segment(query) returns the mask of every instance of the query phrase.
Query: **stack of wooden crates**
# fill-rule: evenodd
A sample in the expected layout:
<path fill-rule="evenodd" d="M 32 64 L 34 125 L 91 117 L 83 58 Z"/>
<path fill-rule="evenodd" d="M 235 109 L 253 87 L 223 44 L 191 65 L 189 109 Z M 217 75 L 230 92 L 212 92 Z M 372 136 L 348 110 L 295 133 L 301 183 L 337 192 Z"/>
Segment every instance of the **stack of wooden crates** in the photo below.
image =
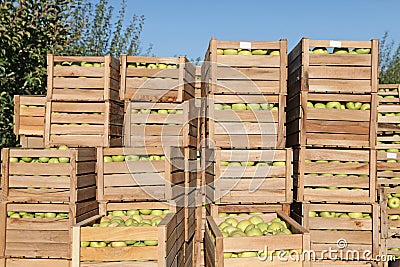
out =
<path fill-rule="evenodd" d="M 294 201 L 290 215 L 310 231 L 312 250 L 316 251 L 318 257 L 326 258 L 326 261 L 315 262 L 314 265 L 345 264 L 365 266 L 368 262 L 356 262 L 346 253 L 353 250 L 361 253 L 371 251 L 371 259 L 379 253 L 379 209 L 376 192 L 376 161 L 375 138 L 377 111 L 378 67 L 378 41 L 325 41 L 303 38 L 289 54 L 287 114 L 286 124 L 287 134 L 287 146 L 293 148 L 293 159 Z M 339 261 L 331 261 L 321 252 L 330 248 L 344 253 L 337 255 Z"/>
<path fill-rule="evenodd" d="M 287 40 L 258 42 L 223 41 L 212 38 L 210 42 L 202 68 L 202 116 L 205 120 L 202 136 L 203 141 L 201 169 L 205 185 L 205 216 L 203 224 L 199 225 L 197 245 L 199 250 L 202 245 L 205 250 L 197 255 L 205 254 L 205 266 L 237 266 L 251 262 L 255 266 L 266 264 L 256 258 L 241 258 L 242 252 L 261 250 L 259 242 L 263 242 L 272 249 L 283 249 L 292 248 L 289 244 L 292 237 L 297 249 L 303 250 L 307 235 L 302 227 L 288 217 L 289 209 L 292 198 L 292 150 L 285 148 L 285 112 L 287 80 Z M 240 221 L 256 214 L 261 214 L 266 220 L 278 217 L 286 221 L 291 227 L 296 228 L 294 236 L 286 236 L 279 241 L 267 236 L 261 237 L 258 243 L 253 237 L 223 238 L 217 225 L 225 219 L 218 217 L 232 216 Z M 201 262 L 202 256 L 197 261 Z"/>
<path fill-rule="evenodd" d="M 400 191 L 400 172 L 399 154 L 400 144 L 400 122 L 399 118 L 400 112 L 399 84 L 380 84 L 378 90 L 378 116 L 377 139 L 377 167 L 378 189 L 378 195 L 381 211 L 381 227 L 380 244 L 381 250 L 379 254 L 398 257 L 400 254 L 400 207 L 399 203 Z"/>

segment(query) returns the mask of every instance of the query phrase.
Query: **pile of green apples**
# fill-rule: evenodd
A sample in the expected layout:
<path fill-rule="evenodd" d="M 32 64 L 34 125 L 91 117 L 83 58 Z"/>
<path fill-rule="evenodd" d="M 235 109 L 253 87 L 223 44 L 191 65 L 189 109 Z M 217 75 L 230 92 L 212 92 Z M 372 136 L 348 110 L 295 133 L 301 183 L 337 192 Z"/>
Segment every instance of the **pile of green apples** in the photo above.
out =
<path fill-rule="evenodd" d="M 315 103 L 308 101 L 307 103 L 307 107 L 310 108 L 318 108 L 322 109 L 326 108 L 329 109 L 340 109 L 345 110 L 343 109 L 356 110 L 370 110 L 370 104 L 368 103 L 354 102 L 350 102 L 342 103 L 338 101 L 334 101 L 326 102 L 325 103 L 319 102 Z"/>
<path fill-rule="evenodd" d="M 31 157 L 19 157 L 21 158 L 15 157 L 10 157 L 9 162 L 12 163 L 18 163 L 16 162 L 25 163 L 68 163 L 70 162 L 70 158 L 66 157 L 53 158 L 45 157 L 39 157 L 35 158 Z M 67 146 L 63 145 L 58 147 L 58 150 L 68 150 L 69 148 Z M 48 150 L 57 150 L 57 148 L 51 148 Z"/>
<path fill-rule="evenodd" d="M 131 112 L 133 114 L 182 114 L 184 113 L 182 109 L 157 109 L 159 110 L 153 109 L 132 109 Z"/>
<path fill-rule="evenodd" d="M 371 218 L 371 214 L 367 213 L 357 212 L 349 212 L 347 213 L 343 212 L 323 211 L 315 212 L 317 211 L 310 211 L 309 213 L 309 217 L 313 217 L 332 218 L 342 218 L 361 219 L 369 219 Z"/>
<path fill-rule="evenodd" d="M 309 53 L 312 54 L 369 54 L 371 53 L 371 49 L 369 48 L 355 48 L 351 49 L 347 48 L 339 48 L 335 47 L 332 51 L 332 53 L 330 53 L 328 49 L 325 47 L 315 47 L 311 49 L 310 49 Z"/>
<path fill-rule="evenodd" d="M 100 222 L 87 227 L 97 227 L 101 228 L 106 227 L 134 227 L 153 226 L 157 226 L 162 220 L 164 215 L 169 213 L 169 210 L 161 210 L 141 209 L 139 210 L 129 210 L 125 211 L 119 210 L 108 212 L 108 216 L 105 216 L 100 219 Z M 109 247 L 120 247 L 133 246 L 137 247 L 150 246 L 158 246 L 158 240 L 127 240 L 125 241 L 85 241 L 81 242 L 81 247 L 90 247 L 94 248 Z"/>
<path fill-rule="evenodd" d="M 84 62 L 63 62 L 61 63 L 59 62 L 54 65 L 59 66 L 74 66 L 91 67 L 102 67 L 104 66 L 104 62 L 90 62 L 92 63 Z"/>
<path fill-rule="evenodd" d="M 265 49 L 255 49 L 251 50 L 245 49 L 217 49 L 217 55 L 267 55 L 276 56 L 280 55 L 280 51 L 279 50 Z"/>
<path fill-rule="evenodd" d="M 35 218 L 39 219 L 48 218 L 52 218 L 67 219 L 69 218 L 69 214 L 68 213 L 64 213 L 58 212 L 59 213 L 53 212 L 22 212 L 24 211 L 16 212 L 10 211 L 8 212 L 7 213 L 7 217 L 12 218 Z"/>
<path fill-rule="evenodd" d="M 261 217 L 257 215 L 253 215 L 248 219 L 243 220 L 239 220 L 233 217 L 228 218 L 221 222 L 218 226 L 221 231 L 222 235 L 226 238 L 233 237 L 247 237 L 260 236 L 283 235 L 291 235 L 292 233 L 290 229 L 289 230 L 286 222 L 281 220 L 280 218 L 276 218 L 266 223 Z M 257 257 L 260 252 L 254 251 L 246 251 L 238 253 L 224 252 L 224 258 L 238 258 Z"/>
<path fill-rule="evenodd" d="M 104 156 L 103 158 L 104 162 L 124 162 L 124 161 L 128 162 L 141 161 L 160 160 L 165 160 L 165 156 L 163 155 L 114 155 L 110 156 Z"/>
<path fill-rule="evenodd" d="M 278 109 L 278 104 L 268 103 L 261 103 L 263 104 L 255 103 L 248 104 L 242 103 L 236 103 L 232 104 L 214 104 L 214 109 L 217 110 L 270 110 L 277 111 Z"/>
<path fill-rule="evenodd" d="M 282 161 L 264 162 L 245 161 L 239 162 L 229 161 L 231 162 L 225 161 L 221 161 L 220 164 L 220 166 L 286 166 L 286 162 Z"/>
<path fill-rule="evenodd" d="M 175 64 L 156 63 L 143 63 L 138 62 L 134 63 L 128 63 L 127 68 L 131 68 L 148 69 L 178 69 L 179 65 Z"/>
<path fill-rule="evenodd" d="M 394 88 L 390 89 L 392 88 L 382 88 L 377 91 L 381 93 L 389 92 L 398 93 L 398 89 Z"/>

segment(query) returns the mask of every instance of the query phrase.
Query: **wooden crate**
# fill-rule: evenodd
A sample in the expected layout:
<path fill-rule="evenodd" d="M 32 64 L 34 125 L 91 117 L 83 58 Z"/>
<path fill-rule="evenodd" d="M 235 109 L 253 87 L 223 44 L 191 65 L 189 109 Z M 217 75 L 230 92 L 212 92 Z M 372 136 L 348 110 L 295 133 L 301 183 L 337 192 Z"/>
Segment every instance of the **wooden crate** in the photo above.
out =
<path fill-rule="evenodd" d="M 377 93 L 378 88 L 379 52 L 379 41 L 374 39 L 369 41 L 347 41 L 325 40 L 311 40 L 304 37 L 288 55 L 288 97 L 291 98 L 300 91 L 312 93 L 342 93 L 365 94 Z M 337 48 L 349 49 L 356 48 L 370 49 L 370 54 L 333 54 L 331 50 Z M 315 47 L 319 48 L 321 47 L 328 48 L 328 54 L 309 52 Z"/>
<path fill-rule="evenodd" d="M 19 137 L 21 146 L 28 148 L 42 148 L 44 143 L 45 115 L 45 106 L 46 96 L 36 96 L 14 95 L 14 134 Z"/>
<path fill-rule="evenodd" d="M 93 148 L 83 148 L 63 150 L 29 149 L 10 148 L 6 148 L 2 150 L 2 177 L 3 175 L 2 186 L 3 191 L 2 198 L 3 201 L 36 203 L 36 202 L 67 203 L 75 203 L 96 198 L 96 150 Z M 38 159 L 44 161 L 49 161 L 46 163 L 41 163 L 37 162 Z M 21 161 L 24 159 L 32 161 L 28 162 Z M 50 162 L 54 159 L 55 162 Z"/>
<path fill-rule="evenodd" d="M 176 146 L 188 146 L 197 147 L 198 125 L 198 109 L 193 101 L 186 101 L 182 103 L 162 103 L 140 102 L 125 102 L 124 137 L 124 145 L 127 147 L 138 147 L 161 146 L 165 147 Z"/>
<path fill-rule="evenodd" d="M 40 204 L 0 203 L 0 225 L 1 233 L 0 252 L 3 257 L 16 258 L 32 258 L 71 259 L 71 248 L 70 246 L 72 238 L 71 228 L 73 224 L 83 221 L 99 213 L 98 203 L 94 200 L 72 204 Z M 12 218 L 7 214 L 10 212 L 25 212 L 29 214 L 35 214 L 38 218 Z M 51 213 L 60 214 L 68 214 L 68 218 L 56 217 L 57 218 L 39 218 L 39 213 L 43 214 L 47 213 L 49 217 Z M 10 263 L 6 266 L 15 266 Z"/>
<path fill-rule="evenodd" d="M 371 251 L 371 257 L 375 257 L 379 252 L 379 231 L 380 217 L 378 204 L 310 204 L 294 202 L 291 208 L 291 217 L 293 218 L 305 228 L 309 230 L 311 243 L 311 250 L 314 250 L 318 258 L 329 259 L 327 254 L 323 254 L 322 250 L 327 250 L 330 248 L 333 250 L 339 250 L 343 247 L 343 252 L 345 256 L 348 251 L 356 251 L 360 252 Z M 369 214 L 370 218 L 352 218 L 336 217 L 337 213 L 342 214 L 358 213 Z M 314 217 L 310 216 L 310 212 L 316 212 L 319 217 Z M 322 217 L 321 212 L 328 212 L 327 217 Z M 340 261 L 340 252 L 336 255 Z"/>
<path fill-rule="evenodd" d="M 376 173 L 376 151 L 367 149 L 334 149 L 301 147 L 293 150 L 293 170 L 294 175 L 293 179 L 294 195 L 295 200 L 301 202 L 312 202 L 317 203 L 321 202 L 332 203 L 374 203 L 376 200 L 376 186 L 377 182 Z"/>
<path fill-rule="evenodd" d="M 398 119 L 400 114 L 400 95 L 399 97 L 400 89 L 399 91 L 400 85 L 398 84 L 379 84 L 378 99 L 378 116 L 377 139 L 377 149 L 398 149 L 400 146 L 400 120 Z"/>
<path fill-rule="evenodd" d="M 174 200 L 178 196 L 171 185 L 183 183 L 183 177 L 179 175 L 172 177 L 171 172 L 178 172 L 178 166 L 172 166 L 170 156 L 171 150 L 163 147 L 139 147 L 123 148 L 98 148 L 97 155 L 98 159 L 97 163 L 98 179 L 98 197 L 99 201 L 112 201 L 116 202 L 125 201 L 151 201 L 155 199 L 160 200 Z M 111 157 L 120 156 L 122 161 L 109 162 L 105 157 L 109 159 Z M 139 157 L 138 161 L 131 161 L 133 157 Z M 125 160 L 128 155 L 128 161 Z"/>
<path fill-rule="evenodd" d="M 385 150 L 377 150 L 377 161 L 376 165 L 377 171 L 378 187 L 382 186 L 395 186 L 400 185 L 400 161 L 399 163 L 400 154 L 397 149 L 392 149 Z M 400 144 L 399 147 L 400 149 Z"/>
<path fill-rule="evenodd" d="M 213 142 L 215 147 L 228 148 L 284 148 L 286 135 L 285 130 L 285 117 L 284 113 L 286 104 L 285 95 L 209 95 L 205 100 L 205 122 L 203 138 L 208 139 Z M 220 109 L 223 108 L 232 108 L 233 104 L 246 105 L 246 110 Z M 253 110 L 251 104 L 262 104 L 262 110 Z M 271 105 L 275 106 L 271 110 Z"/>
<path fill-rule="evenodd" d="M 184 249 L 184 255 L 185 267 L 196 267 L 195 254 L 195 242 L 194 238 L 189 239 L 191 240 L 185 241 L 183 249 Z"/>
<path fill-rule="evenodd" d="M 3 258 L 1 259 L 0 260 L 0 267 L 24 267 L 28 266 L 33 267 L 70 267 L 71 261 L 66 259 L 37 259 L 15 258 Z"/>
<path fill-rule="evenodd" d="M 133 100 L 157 102 L 171 102 L 178 103 L 189 100 L 195 97 L 195 90 L 194 86 L 195 80 L 195 66 L 183 56 L 176 58 L 163 58 L 155 57 L 133 56 L 121 55 L 121 82 L 120 99 L 129 101 Z"/>
<path fill-rule="evenodd" d="M 89 56 L 57 56 L 49 54 L 47 58 L 47 100 L 58 101 L 96 101 L 119 100 L 120 76 L 120 62 L 116 59 L 109 55 L 103 57 Z"/>
<path fill-rule="evenodd" d="M 259 203 L 289 203 L 293 201 L 292 188 L 292 149 L 252 150 L 229 150 L 217 149 L 215 163 L 215 175 L 212 180 L 206 181 L 209 187 L 214 191 L 212 201 L 217 204 Z M 246 166 L 246 164 L 252 164 L 252 166 Z"/>
<path fill-rule="evenodd" d="M 48 147 L 60 145 L 67 145 L 73 147 L 110 147 L 122 145 L 123 125 L 123 116 L 124 108 L 123 103 L 114 101 L 96 102 L 62 102 L 48 101 L 46 107 L 45 145 Z"/>
<path fill-rule="evenodd" d="M 367 147 L 374 148 L 376 140 L 377 98 L 376 94 L 357 95 L 349 94 L 319 93 L 313 93 L 312 92 L 299 92 L 289 99 L 288 97 L 286 119 L 287 143 L 288 147 L 301 146 L 330 147 L 355 147 L 353 148 Z M 325 105 L 331 102 L 338 102 L 342 105 L 359 102 L 364 105 L 364 109 L 370 107 L 370 110 L 358 110 L 327 108 L 318 108 L 321 104 Z M 313 104 L 313 107 L 309 106 L 309 102 Z"/>
<path fill-rule="evenodd" d="M 96 216 L 73 226 L 73 237 L 72 246 L 73 252 L 72 263 L 72 267 L 83 267 L 96 266 L 119 267 L 127 266 L 138 267 L 146 266 L 153 267 L 183 266 L 184 250 L 177 250 L 181 248 L 184 241 L 184 224 L 178 220 L 176 213 L 168 213 L 162 220 L 158 226 L 126 227 L 108 227 L 104 228 L 92 227 L 87 227 L 99 222 L 102 216 Z M 90 241 L 100 241 L 151 240 L 157 240 L 159 245 L 149 246 L 102 247 L 98 248 L 90 247 L 81 247 L 81 242 Z"/>
<path fill-rule="evenodd" d="M 269 214 L 260 215 L 265 221 L 269 221 L 275 218 L 279 218 L 286 222 L 293 235 L 287 235 L 258 236 L 246 237 L 223 237 L 218 226 L 225 218 L 219 218 L 207 217 L 207 222 L 205 236 L 205 260 L 206 266 L 213 266 L 217 267 L 224 266 L 241 266 L 244 264 L 250 264 L 253 266 L 310 266 L 309 263 L 301 260 L 284 262 L 279 260 L 275 255 L 272 261 L 269 258 L 265 261 L 260 261 L 257 257 L 237 258 L 224 258 L 224 252 L 232 252 L 236 253 L 252 251 L 257 251 L 264 250 L 266 246 L 268 251 L 279 250 L 309 250 L 310 246 L 310 236 L 307 230 L 302 227 L 287 215 L 282 212 L 278 211 Z"/>
<path fill-rule="evenodd" d="M 287 84 L 287 40 L 283 39 L 276 41 L 258 41 L 252 42 L 230 41 L 223 41 L 212 38 L 205 56 L 205 61 L 202 66 L 202 78 L 203 84 L 202 93 L 202 97 L 206 97 L 210 94 L 286 94 Z M 264 55 L 254 55 L 242 56 L 221 54 L 221 52 L 227 53 L 224 50 L 234 50 L 238 51 L 240 49 L 254 52 L 262 50 L 268 54 Z M 272 55 L 268 53 L 274 51 Z"/>

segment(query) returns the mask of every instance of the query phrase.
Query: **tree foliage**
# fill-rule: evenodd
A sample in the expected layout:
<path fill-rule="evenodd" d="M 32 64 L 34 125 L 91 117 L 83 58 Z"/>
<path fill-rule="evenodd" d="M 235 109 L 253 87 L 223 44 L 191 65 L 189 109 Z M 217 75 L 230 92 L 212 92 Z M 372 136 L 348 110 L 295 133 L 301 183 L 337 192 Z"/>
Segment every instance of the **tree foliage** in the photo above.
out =
<path fill-rule="evenodd" d="M 64 49 L 68 37 L 69 27 L 66 22 L 67 16 L 67 12 L 71 7 L 70 1 L 66 0 L 61 0 L 56 2 L 43 0 L 21 0 L 17 1 L 3 0 L 0 6 L 0 109 L 0 147 L 16 145 L 16 139 L 13 133 L 13 96 L 19 94 L 44 94 L 46 82 L 46 53 L 56 53 Z"/>
<path fill-rule="evenodd" d="M 126 27 L 125 24 L 127 1 L 123 0 L 117 15 L 114 20 L 114 7 L 110 5 L 108 0 L 99 0 L 99 3 L 94 4 L 86 0 L 76 0 L 73 11 L 71 13 L 71 41 L 66 50 L 71 54 L 80 55 L 92 55 L 96 56 L 101 55 L 110 54 L 117 57 L 121 54 L 138 55 L 143 53 L 148 54 L 151 49 L 151 45 L 145 52 L 141 50 L 140 42 L 140 36 L 142 32 L 144 21 L 144 16 L 139 16 L 134 13 Z"/>
<path fill-rule="evenodd" d="M 380 77 L 380 82 L 384 84 L 400 84 L 400 45 L 396 45 L 394 41 L 389 39 L 389 35 L 386 31 L 381 41 L 380 50 L 380 66 L 381 70 Z"/>
<path fill-rule="evenodd" d="M 133 15 L 129 23 L 125 27 L 126 7 L 126 0 L 123 0 L 117 16 L 114 16 L 114 9 L 107 0 L 99 0 L 95 5 L 89 0 L 1 0 L 0 5 L 0 136 L 0 147 L 15 146 L 18 142 L 13 133 L 13 96 L 19 94 L 24 95 L 39 94 L 46 94 L 46 57 L 47 53 L 77 55 L 92 55 L 101 56 L 107 54 L 111 54 L 118 57 L 122 53 L 135 55 L 143 53 L 139 41 L 143 26 L 144 16 Z"/>

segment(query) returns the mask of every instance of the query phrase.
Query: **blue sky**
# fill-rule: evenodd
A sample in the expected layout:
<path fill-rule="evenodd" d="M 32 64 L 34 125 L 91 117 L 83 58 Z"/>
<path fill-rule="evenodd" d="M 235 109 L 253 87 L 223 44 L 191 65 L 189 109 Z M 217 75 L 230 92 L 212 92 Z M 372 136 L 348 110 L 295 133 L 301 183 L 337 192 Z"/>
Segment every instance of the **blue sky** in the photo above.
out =
<path fill-rule="evenodd" d="M 289 51 L 293 48 L 302 37 L 306 36 L 312 39 L 356 40 L 369 40 L 375 38 L 380 39 L 386 30 L 394 41 L 400 41 L 400 18 L 398 14 L 400 9 L 400 0 L 322 0 L 318 1 L 302 0 L 267 0 L 251 1 L 201 0 L 197 1 L 171 0 L 167 1 L 157 0 L 128 0 L 128 12 L 144 15 L 146 19 L 142 36 L 142 43 L 145 48 L 150 43 L 154 44 L 153 53 L 158 56 L 171 56 L 186 55 L 190 58 L 203 57 L 212 36 L 222 40 L 250 40 L 269 41 L 284 38 L 288 39 Z M 112 0 L 109 2 L 118 7 L 119 0 Z"/>

